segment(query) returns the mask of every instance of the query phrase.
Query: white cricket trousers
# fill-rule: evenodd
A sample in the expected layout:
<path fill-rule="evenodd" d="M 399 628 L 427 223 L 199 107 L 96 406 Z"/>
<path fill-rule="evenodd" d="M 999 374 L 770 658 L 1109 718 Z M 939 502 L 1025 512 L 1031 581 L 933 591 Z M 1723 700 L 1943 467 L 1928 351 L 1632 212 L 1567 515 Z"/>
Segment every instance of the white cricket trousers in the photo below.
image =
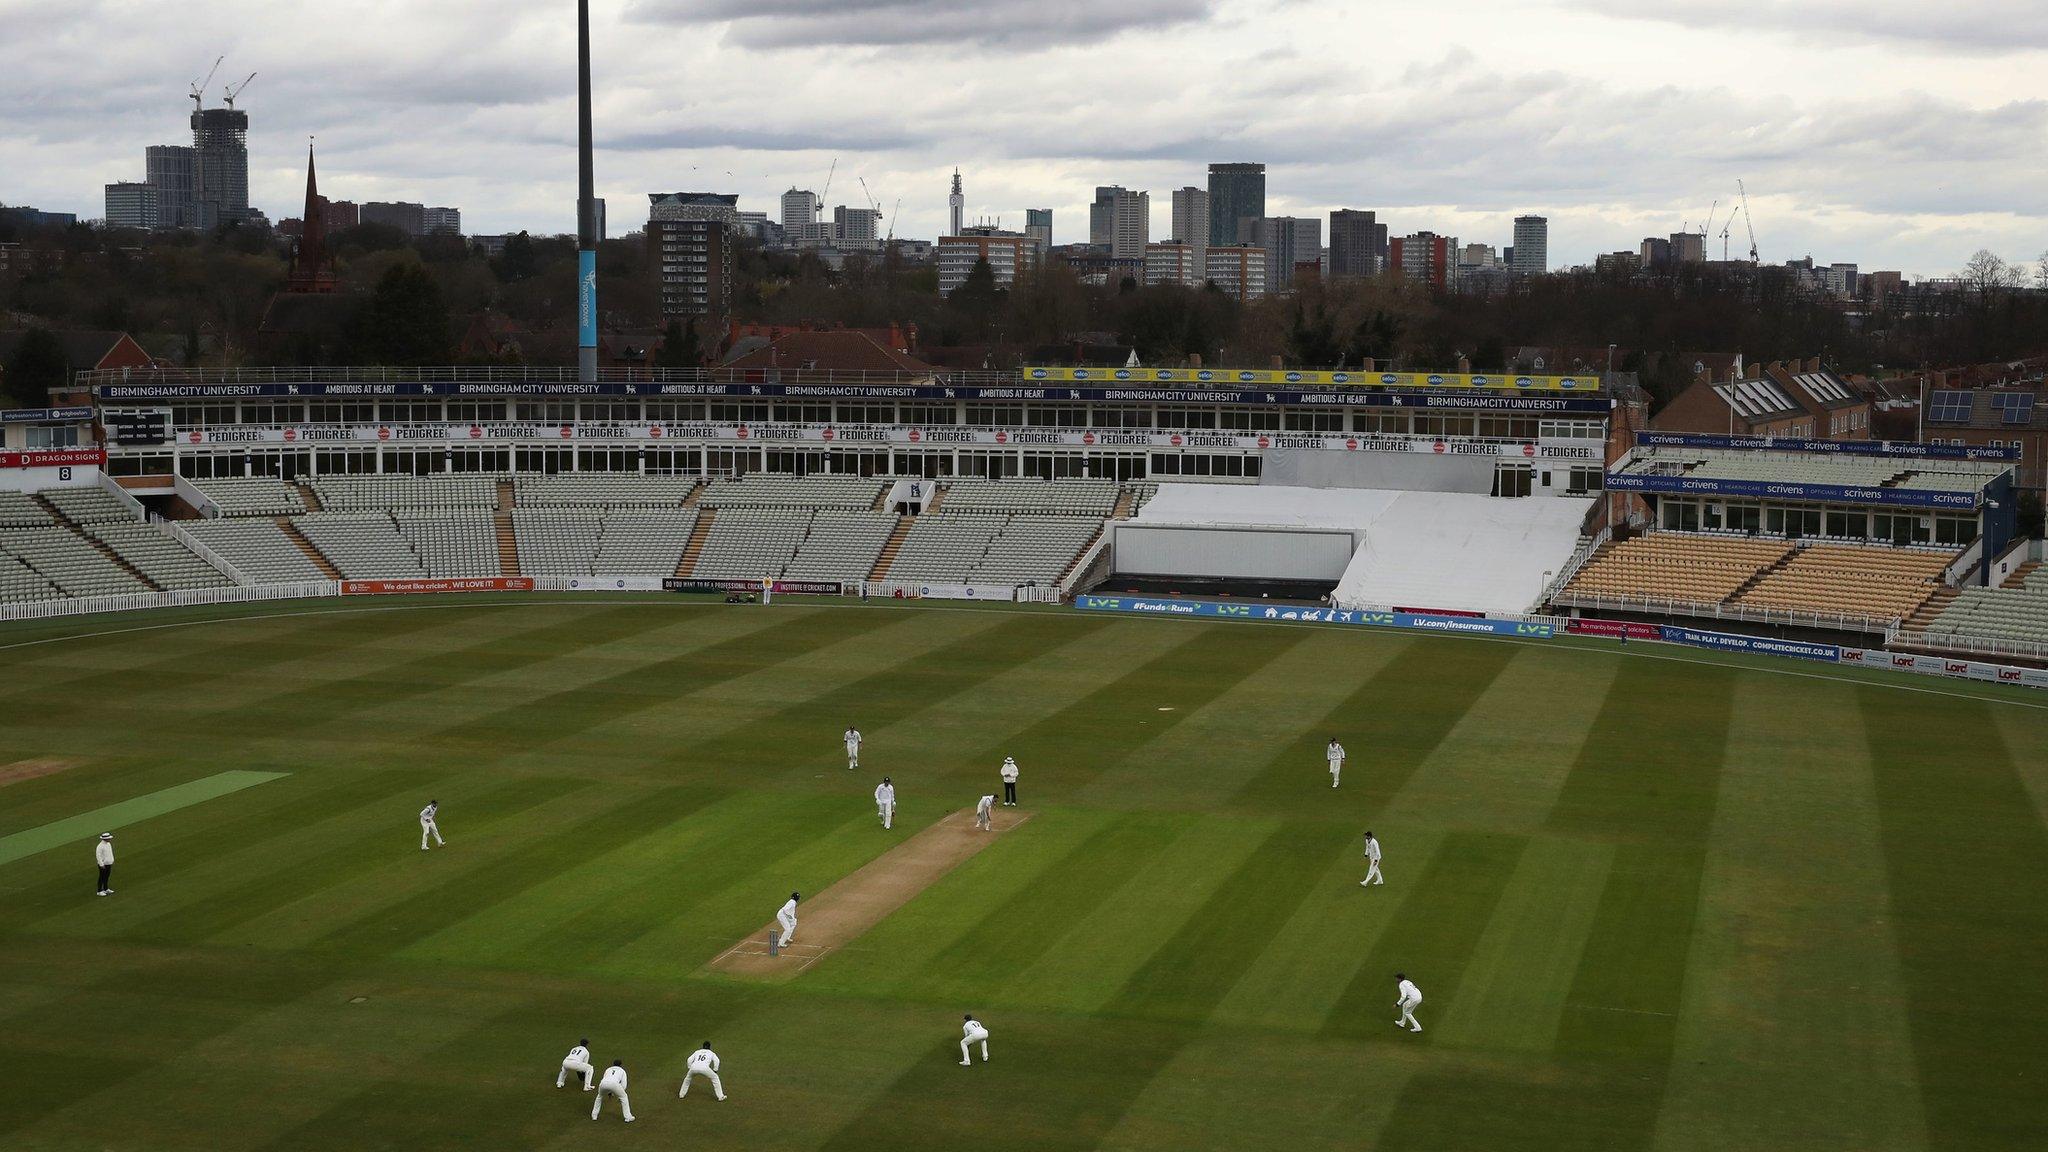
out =
<path fill-rule="evenodd" d="M 422 831 L 422 838 L 421 849 L 426 850 L 429 846 L 429 836 L 435 843 L 446 845 L 438 830 L 437 823 L 432 821 L 423 821 L 421 825 Z"/>
<path fill-rule="evenodd" d="M 894 802 L 888 802 L 878 806 L 878 815 L 881 819 L 886 830 L 892 828 L 893 822 L 893 815 L 895 806 Z"/>
<path fill-rule="evenodd" d="M 588 1091 L 592 1090 L 593 1066 L 587 1062 L 565 1060 L 558 1073 L 557 1088 L 563 1087 L 568 1076 L 572 1074 L 580 1074 L 583 1084 L 583 1090 Z"/>
<path fill-rule="evenodd" d="M 1332 786 L 1333 788 L 1338 786 L 1341 771 L 1343 763 L 1341 760 L 1332 760 L 1328 765 L 1330 774 L 1332 778 Z"/>
<path fill-rule="evenodd" d="M 785 916 L 778 914 L 777 920 L 781 926 L 782 930 L 778 943 L 778 947 L 786 947 L 792 939 L 796 928 L 796 918 L 792 916 Z"/>
<path fill-rule="evenodd" d="M 962 1066 L 971 1064 L 971 1046 L 979 1041 L 983 1061 L 987 1062 L 989 1058 L 987 1042 L 989 1037 L 989 1032 L 985 1029 L 978 1028 L 965 1035 L 961 1043 L 961 1047 L 963 1058 L 961 1062 Z"/>
<path fill-rule="evenodd" d="M 1384 883 L 1381 873 L 1379 861 L 1374 860 L 1369 862 L 1369 870 L 1362 884 L 1367 885 Z"/>
<path fill-rule="evenodd" d="M 1408 1028 L 1412 1031 L 1420 1031 L 1421 1027 L 1413 1015 L 1415 1008 L 1419 1006 L 1420 1001 L 1404 1001 L 1400 1002 L 1401 1015 L 1396 1024 Z"/>
<path fill-rule="evenodd" d="M 721 1100 L 725 1099 L 718 1073 L 714 1071 L 689 1068 L 679 1090 L 679 1098 L 686 1097 L 690 1087 L 691 1080 L 700 1075 L 705 1077 L 709 1080 L 716 1099 Z"/>
<path fill-rule="evenodd" d="M 627 1094 L 606 1085 L 599 1085 L 591 1116 L 593 1120 L 598 1120 L 604 1099 L 608 1096 L 616 1096 L 625 1121 L 631 1123 L 634 1119 Z"/>
<path fill-rule="evenodd" d="M 847 766 L 849 770 L 854 770 L 858 768 L 858 758 L 859 754 L 856 748 L 848 747 L 847 752 L 848 762 Z"/>
<path fill-rule="evenodd" d="M 975 818 L 975 827 L 979 830 L 992 830 L 992 817 L 990 813 L 977 811 Z"/>

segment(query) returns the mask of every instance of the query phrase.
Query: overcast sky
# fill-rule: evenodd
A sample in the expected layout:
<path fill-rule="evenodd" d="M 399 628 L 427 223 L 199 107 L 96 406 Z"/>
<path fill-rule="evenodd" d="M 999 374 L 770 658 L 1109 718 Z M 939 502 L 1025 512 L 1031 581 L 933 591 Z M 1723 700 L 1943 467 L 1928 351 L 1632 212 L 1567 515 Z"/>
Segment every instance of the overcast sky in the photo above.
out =
<path fill-rule="evenodd" d="M 879 201 L 899 235 L 932 237 L 944 226 L 949 172 L 963 170 L 969 213 L 1020 227 L 1025 207 L 1053 206 L 1058 243 L 1086 239 L 1086 205 L 1097 183 L 1152 191 L 1154 239 L 1168 235 L 1170 190 L 1204 182 L 1207 162 L 1251 159 L 1269 164 L 1268 213 L 1324 216 L 1335 207 L 1375 208 L 1397 233 L 1425 229 L 1504 245 L 1516 213 L 1549 215 L 1553 265 L 1573 264 L 1713 216 L 1711 254 L 1743 178 L 1766 262 L 1806 256 L 1935 276 L 1956 270 L 1979 246 L 2030 261 L 2048 247 L 2048 4 L 2040 0 L 1349 0 L 595 0 L 597 175 L 614 236 L 638 226 L 650 191 L 737 191 L 745 208 L 775 212 L 775 196 L 793 184 L 820 192 L 837 156 L 828 204 Z M 318 135 L 322 191 L 336 198 L 458 205 L 470 232 L 572 230 L 575 189 L 574 7 L 565 0 L 208 0 L 0 0 L 0 201 L 100 216 L 104 182 L 141 178 L 146 144 L 188 141 L 186 88 L 225 53 L 207 100 L 248 73 L 252 197 L 273 219 L 299 213 L 306 137 Z M 1737 217 L 1730 252 L 1749 247 Z"/>

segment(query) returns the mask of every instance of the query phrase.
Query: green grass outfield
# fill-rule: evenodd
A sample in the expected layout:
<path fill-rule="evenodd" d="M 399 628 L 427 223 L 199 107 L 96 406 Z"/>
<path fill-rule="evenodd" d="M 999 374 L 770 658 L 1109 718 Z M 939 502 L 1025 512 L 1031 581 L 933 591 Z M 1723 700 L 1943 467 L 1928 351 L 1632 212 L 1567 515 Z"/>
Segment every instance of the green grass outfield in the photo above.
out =
<path fill-rule="evenodd" d="M 56 757 L 75 767 L 0 787 L 0 1139 L 8 1151 L 725 1148 L 764 1152 L 912 1149 L 2021 1149 L 2048 1145 L 2048 698 L 2019 691 L 1681 651 L 985 608 L 715 604 L 682 598 L 491 598 L 262 605 L 0 627 L 0 765 Z M 1030 820 L 794 981 L 771 986 L 695 974 L 798 889 L 817 892 L 992 785 L 1003 754 L 1018 757 Z M 589 1097 L 551 1086 L 562 1053 L 586 1034 L 600 1063 L 627 1061 L 639 1124 L 588 1120 Z M 688 1052 L 706 1038 L 718 1046 L 730 1101 L 673 1097 Z M 89 822 L 119 821 L 115 898 L 92 897 Z M 992 1029 L 992 1064 L 957 1067 L 959 1014 L 973 1009 Z M 1394 970 L 1422 986 L 1422 1036 L 1394 1029 Z M 1369 826 L 1383 839 L 1387 886 L 1363 891 L 1357 838 Z M 900 786 L 897 831 L 877 827 L 868 793 L 884 771 Z M 448 848 L 419 853 L 415 813 L 437 796 Z M 1353 753 L 1342 789 L 1329 789 L 1320 746 L 1334 732 Z M 837 737 L 850 721 L 867 733 L 863 772 L 846 773 Z"/>

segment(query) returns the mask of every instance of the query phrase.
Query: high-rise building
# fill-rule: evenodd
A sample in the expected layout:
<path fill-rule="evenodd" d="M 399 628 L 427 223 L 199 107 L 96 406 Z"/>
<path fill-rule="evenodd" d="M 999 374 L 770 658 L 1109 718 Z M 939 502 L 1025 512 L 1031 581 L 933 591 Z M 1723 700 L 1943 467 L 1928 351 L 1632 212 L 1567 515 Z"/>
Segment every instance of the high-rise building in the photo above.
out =
<path fill-rule="evenodd" d="M 430 235 L 443 232 L 460 235 L 462 231 L 460 209 L 452 207 L 424 207 L 422 213 L 422 222 L 423 234 Z"/>
<path fill-rule="evenodd" d="M 1039 243 L 1041 251 L 1048 251 L 1052 248 L 1053 208 L 1034 208 L 1026 210 L 1026 234 L 1036 239 Z"/>
<path fill-rule="evenodd" d="M 1111 257 L 1119 260 L 1142 259 L 1149 239 L 1149 192 L 1134 192 L 1119 186 L 1097 186 L 1090 210 L 1090 244 L 1098 246 L 1106 246 Z"/>
<path fill-rule="evenodd" d="M 940 237 L 937 249 L 938 288 L 942 295 L 949 295 L 965 281 L 977 263 L 984 260 L 989 263 L 997 287 L 1007 287 L 1013 284 L 1020 273 L 1037 266 L 1044 255 L 1035 238 L 1023 233 L 991 227 L 977 226 L 963 229 L 962 234 Z"/>
<path fill-rule="evenodd" d="M 356 227 L 360 222 L 360 206 L 354 202 L 343 200 L 326 200 L 323 196 L 323 220 L 327 234 L 331 236 L 340 229 Z"/>
<path fill-rule="evenodd" d="M 1280 292 L 1292 286 L 1297 265 L 1319 263 L 1321 251 L 1321 220 L 1313 218 L 1283 217 L 1262 217 L 1252 222 L 1248 238 L 1250 245 L 1267 251 L 1268 259 L 1265 286 L 1268 291 Z"/>
<path fill-rule="evenodd" d="M 248 113 L 231 108 L 195 109 L 190 118 L 196 162 L 196 194 L 200 207 L 200 226 L 210 228 L 221 222 L 249 219 L 247 136 L 249 121 Z"/>
<path fill-rule="evenodd" d="M 730 313 L 736 228 L 738 224 L 737 195 L 689 193 L 651 194 L 647 239 L 657 258 L 661 312 L 664 317 L 703 316 L 719 320 Z"/>
<path fill-rule="evenodd" d="M 1392 239 L 1388 266 L 1408 279 L 1424 283 L 1436 289 L 1449 289 L 1456 280 L 1458 242 L 1455 237 L 1444 237 L 1425 230 L 1417 233 Z"/>
<path fill-rule="evenodd" d="M 1670 235 L 1669 240 L 1670 261 L 1674 264 L 1701 263 L 1705 261 L 1705 233 L 1682 232 Z"/>
<path fill-rule="evenodd" d="M 1548 220 L 1541 216 L 1527 215 L 1514 218 L 1514 240 L 1510 271 L 1517 275 L 1541 275 L 1547 271 L 1547 242 Z"/>
<path fill-rule="evenodd" d="M 1143 281 L 1144 285 L 1175 285 L 1200 288 L 1205 280 L 1205 261 L 1206 247 L 1179 240 L 1149 243 L 1146 247 Z"/>
<path fill-rule="evenodd" d="M 1209 166 L 1208 191 L 1209 216 L 1208 243 L 1212 245 L 1235 245 L 1246 239 L 1244 221 L 1265 217 L 1266 183 L 1265 165 L 1261 163 L 1216 163 Z"/>
<path fill-rule="evenodd" d="M 801 234 L 804 229 L 819 222 L 819 215 L 823 207 L 821 198 L 807 190 L 800 190 L 793 187 L 780 196 L 780 222 L 786 233 L 793 237 Z"/>
<path fill-rule="evenodd" d="M 1239 301 L 1246 302 L 1264 297 L 1267 289 L 1266 278 L 1268 255 L 1264 249 L 1246 245 L 1210 245 L 1204 253 L 1205 280 Z"/>
<path fill-rule="evenodd" d="M 880 240 L 879 232 L 880 210 L 859 207 L 835 206 L 832 227 L 832 239 L 844 250 L 866 250 L 878 248 Z"/>
<path fill-rule="evenodd" d="M 959 235 L 965 230 L 964 217 L 964 197 L 960 171 L 956 168 L 952 175 L 951 188 L 948 200 L 950 215 L 949 235 Z"/>
<path fill-rule="evenodd" d="M 1639 251 L 1641 267 L 1646 270 L 1661 271 L 1671 264 L 1672 246 L 1668 239 L 1661 237 L 1645 237 L 1641 243 Z"/>
<path fill-rule="evenodd" d="M 361 224 L 380 224 L 396 228 L 409 237 L 423 236 L 426 231 L 426 209 L 424 205 L 412 202 L 367 202 L 360 206 L 359 215 Z"/>
<path fill-rule="evenodd" d="M 149 230 L 159 228 L 159 190 L 156 185 L 147 182 L 139 183 L 120 182 L 105 185 L 105 200 L 104 219 L 107 226 L 111 227 Z"/>
<path fill-rule="evenodd" d="M 1169 239 L 1190 244 L 1205 249 L 1210 242 L 1209 195 L 1204 189 L 1193 186 L 1186 186 L 1171 192 L 1172 228 Z"/>
<path fill-rule="evenodd" d="M 1340 209 L 1330 213 L 1330 265 L 1328 271 L 1330 278 L 1361 278 L 1373 276 L 1382 270 L 1380 247 L 1385 227 L 1378 224 L 1375 211 Z"/>
<path fill-rule="evenodd" d="M 145 181 L 156 188 L 157 223 L 154 227 L 165 229 L 196 228 L 201 227 L 197 201 L 197 156 L 194 147 L 180 145 L 149 146 L 145 153 Z"/>

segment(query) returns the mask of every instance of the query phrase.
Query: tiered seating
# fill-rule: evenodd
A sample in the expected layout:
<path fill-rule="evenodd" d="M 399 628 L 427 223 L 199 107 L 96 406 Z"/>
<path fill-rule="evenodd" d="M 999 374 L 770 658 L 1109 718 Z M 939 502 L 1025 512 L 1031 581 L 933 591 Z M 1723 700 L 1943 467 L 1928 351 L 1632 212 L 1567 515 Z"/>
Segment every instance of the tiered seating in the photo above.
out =
<path fill-rule="evenodd" d="M 1099 519 L 1020 515 L 1012 517 L 991 542 L 986 555 L 968 572 L 968 582 L 1017 585 L 1028 584 L 1050 585 L 1056 583 L 1102 526 Z"/>
<path fill-rule="evenodd" d="M 558 475 L 514 477 L 517 504 L 521 507 L 558 506 L 613 507 L 678 507 L 696 485 L 696 479 L 688 477 L 651 476 L 635 473 L 567 473 Z"/>
<path fill-rule="evenodd" d="M 1894 486 L 1901 489 L 1960 492 L 1974 492 L 1983 486 L 1983 477 L 1946 472 L 1934 472 L 1918 471 L 1910 474 Z"/>
<path fill-rule="evenodd" d="M 0 604 L 60 598 L 66 594 L 11 554 L 0 553 Z"/>
<path fill-rule="evenodd" d="M 721 508 L 713 520 L 692 575 L 699 579 L 748 579 L 782 575 L 808 533 L 812 516 L 808 513 L 789 509 L 743 508 Z"/>
<path fill-rule="evenodd" d="M 147 593 L 150 589 L 74 533 L 62 527 L 0 530 L 0 552 L 13 556 L 69 596 L 80 597 Z"/>
<path fill-rule="evenodd" d="M 56 523 L 47 511 L 26 494 L 13 491 L 0 491 L 0 529 L 11 528 L 47 526 Z"/>
<path fill-rule="evenodd" d="M 668 576 L 674 572 L 697 521 L 698 513 L 692 509 L 670 508 L 623 508 L 607 510 L 604 517 L 601 537 L 593 564 L 594 574 L 604 576 Z"/>
<path fill-rule="evenodd" d="M 1134 517 L 1158 493 L 1159 484 L 1150 482 L 1145 482 L 1128 485 L 1133 494 L 1131 513 Z"/>
<path fill-rule="evenodd" d="M 603 514 L 595 508 L 527 507 L 522 504 L 511 511 L 521 571 L 524 575 L 586 576 L 594 574 L 594 559 L 600 547 Z"/>
<path fill-rule="evenodd" d="M 1692 478 L 1804 484 L 1875 487 L 1899 475 L 1904 469 L 1896 462 L 1849 456 L 1834 456 L 1804 459 L 1781 459 L 1717 456 L 1705 460 L 1688 474 Z"/>
<path fill-rule="evenodd" d="M 796 476 L 755 474 L 741 479 L 721 479 L 711 481 L 698 503 L 713 508 L 774 508 L 864 510 L 872 508 L 887 484 L 879 479 L 829 475 Z"/>
<path fill-rule="evenodd" d="M 816 515 L 809 534 L 800 546 L 784 574 L 793 579 L 860 581 L 868 576 L 899 519 L 895 515 L 872 512 L 823 511 Z"/>
<path fill-rule="evenodd" d="M 275 478 L 193 480 L 189 482 L 219 507 L 221 515 L 231 517 L 291 515 L 307 511 L 303 496 L 297 486 Z"/>
<path fill-rule="evenodd" d="M 1726 600 L 1759 572 L 1783 559 L 1792 547 L 1784 541 L 1715 538 L 1674 533 L 1654 533 L 1615 544 L 1601 551 L 1579 571 L 1562 595 L 1646 598 L 1698 603 L 1718 603 Z"/>
<path fill-rule="evenodd" d="M 152 525 L 129 520 L 89 525 L 87 531 L 160 588 L 167 591 L 200 588 L 233 586 L 234 582 L 185 546 L 181 541 Z"/>
<path fill-rule="evenodd" d="M 440 578 L 494 576 L 502 573 L 494 520 L 490 512 L 478 510 L 401 509 L 392 512 L 398 531 L 416 555 L 429 576 Z"/>
<path fill-rule="evenodd" d="M 495 508 L 497 475 L 481 473 L 446 473 L 423 476 L 391 475 L 347 475 L 319 477 L 310 481 L 324 509 L 338 511 L 408 508 Z"/>
<path fill-rule="evenodd" d="M 991 544 L 1009 518 L 1002 516 L 965 514 L 947 515 L 942 513 L 919 517 L 911 526 L 888 573 L 890 579 L 908 581 L 959 582 L 987 555 Z"/>
<path fill-rule="evenodd" d="M 2048 568 L 2040 568 L 2001 588 L 1965 587 L 1959 590 L 1957 598 L 1944 608 L 1925 628 L 1924 640 L 1935 642 L 1948 639 L 2004 640 L 2048 646 Z"/>
<path fill-rule="evenodd" d="M 428 573 L 390 515 L 383 512 L 317 512 L 294 518 L 295 526 L 347 578 L 425 577 Z"/>
<path fill-rule="evenodd" d="M 939 514 L 1001 512 L 1106 518 L 1114 509 L 1119 494 L 1116 482 L 1074 479 L 1053 481 L 1031 479 L 989 480 L 961 479 L 947 483 Z"/>
<path fill-rule="evenodd" d="M 1953 555 L 1883 547 L 1818 544 L 1803 549 L 1777 570 L 1767 573 L 1734 601 L 1737 605 L 1856 616 L 1887 620 L 1904 618 L 1934 594 Z"/>
<path fill-rule="evenodd" d="M 253 583 L 295 583 L 324 580 L 324 574 L 272 520 L 261 518 L 233 519 L 185 522 L 181 527 L 201 543 L 218 554 Z"/>
<path fill-rule="evenodd" d="M 98 487 L 51 488 L 39 494 L 55 509 L 74 522 L 82 525 L 86 524 L 140 520 L 134 510 L 110 493 Z"/>

